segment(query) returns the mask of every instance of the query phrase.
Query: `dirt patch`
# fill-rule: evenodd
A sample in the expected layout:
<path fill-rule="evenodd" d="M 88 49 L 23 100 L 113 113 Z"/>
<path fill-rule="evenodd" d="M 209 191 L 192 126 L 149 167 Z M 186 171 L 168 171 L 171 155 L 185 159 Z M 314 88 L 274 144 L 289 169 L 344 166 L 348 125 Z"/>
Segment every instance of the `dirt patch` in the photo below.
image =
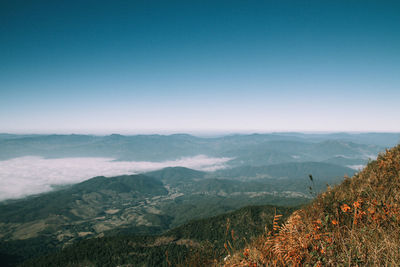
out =
<path fill-rule="evenodd" d="M 175 242 L 177 243 L 175 244 L 180 245 L 185 245 L 187 247 L 198 247 L 201 245 L 198 242 L 190 239 L 181 239 Z"/>
<path fill-rule="evenodd" d="M 108 209 L 110 210 L 106 210 L 105 213 L 110 214 L 114 214 L 119 212 L 121 210 L 119 209 Z"/>
<path fill-rule="evenodd" d="M 92 235 L 94 233 L 92 232 L 79 232 L 78 235 L 79 237 L 83 237 L 88 235 Z"/>
<path fill-rule="evenodd" d="M 160 237 L 156 239 L 153 244 L 149 245 L 152 246 L 159 246 L 168 244 L 174 241 L 174 238 L 172 237 Z"/>
<path fill-rule="evenodd" d="M 39 233 L 47 228 L 47 225 L 44 220 L 39 220 L 41 221 L 33 221 L 35 222 L 21 224 L 15 231 L 13 234 L 12 239 L 17 240 L 22 240 L 37 237 Z"/>

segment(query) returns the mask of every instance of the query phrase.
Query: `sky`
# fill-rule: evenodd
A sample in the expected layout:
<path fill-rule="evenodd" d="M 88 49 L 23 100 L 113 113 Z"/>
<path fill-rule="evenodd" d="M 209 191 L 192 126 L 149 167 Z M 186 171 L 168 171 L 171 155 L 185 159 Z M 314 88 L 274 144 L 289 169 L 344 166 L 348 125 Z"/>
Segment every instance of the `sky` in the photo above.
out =
<path fill-rule="evenodd" d="M 112 133 L 131 134 L 139 133 L 210 132 L 329 131 L 400 131 L 400 1 L 339 0 L 331 1 L 279 0 L 269 1 L 237 0 L 145 1 L 39 1 L 2 0 L 0 6 L 0 133 L 81 133 L 104 134 Z"/>

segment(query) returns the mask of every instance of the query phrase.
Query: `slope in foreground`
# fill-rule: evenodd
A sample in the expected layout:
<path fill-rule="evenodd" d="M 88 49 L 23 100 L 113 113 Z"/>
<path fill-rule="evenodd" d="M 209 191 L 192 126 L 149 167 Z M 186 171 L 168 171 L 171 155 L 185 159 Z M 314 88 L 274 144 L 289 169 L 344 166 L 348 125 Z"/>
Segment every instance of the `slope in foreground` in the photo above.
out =
<path fill-rule="evenodd" d="M 234 255 L 225 262 L 227 266 L 304 265 L 318 266 L 357 265 L 377 266 L 396 265 L 400 262 L 400 144 L 378 156 L 377 160 L 369 163 L 363 171 L 350 178 L 345 179 L 341 184 L 322 193 L 308 206 L 293 213 L 286 222 L 280 228 L 277 224 L 265 235 L 260 237 L 244 250 Z"/>

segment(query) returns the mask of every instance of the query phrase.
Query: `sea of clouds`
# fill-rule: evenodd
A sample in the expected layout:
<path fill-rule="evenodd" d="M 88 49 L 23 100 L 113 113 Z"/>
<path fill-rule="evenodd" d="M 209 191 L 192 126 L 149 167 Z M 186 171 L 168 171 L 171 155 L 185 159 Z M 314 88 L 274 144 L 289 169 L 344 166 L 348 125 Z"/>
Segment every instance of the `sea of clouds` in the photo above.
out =
<path fill-rule="evenodd" d="M 108 177 L 120 175 L 141 173 L 168 167 L 180 166 L 203 171 L 212 171 L 225 168 L 230 158 L 216 158 L 199 155 L 194 157 L 180 158 L 182 159 L 160 162 L 130 161 L 115 161 L 111 158 L 68 158 L 48 159 L 40 157 L 32 156 L 21 157 L 8 160 L 0 161 L 0 201 L 8 199 L 13 199 L 35 194 L 51 191 L 54 185 L 60 185 L 78 183 L 96 176 L 106 176 Z"/>

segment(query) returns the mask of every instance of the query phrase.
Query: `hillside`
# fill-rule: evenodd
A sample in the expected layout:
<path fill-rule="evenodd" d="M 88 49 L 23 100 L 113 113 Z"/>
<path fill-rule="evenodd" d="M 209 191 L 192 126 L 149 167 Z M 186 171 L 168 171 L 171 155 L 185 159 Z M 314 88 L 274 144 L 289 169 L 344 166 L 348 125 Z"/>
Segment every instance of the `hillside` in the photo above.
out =
<path fill-rule="evenodd" d="M 220 178 L 239 179 L 246 180 L 244 179 L 276 178 L 282 178 L 295 179 L 306 176 L 311 173 L 315 176 L 322 176 L 321 179 L 331 180 L 329 178 L 336 176 L 341 176 L 344 172 L 353 173 L 354 171 L 349 168 L 344 167 L 333 164 L 318 162 L 289 162 L 287 163 L 283 163 L 264 166 L 245 166 L 217 171 L 212 175 Z"/>
<path fill-rule="evenodd" d="M 378 156 L 377 160 L 369 163 L 363 171 L 344 181 L 339 185 L 321 194 L 310 204 L 292 214 L 283 226 L 273 226 L 265 235 L 261 236 L 244 250 L 236 253 L 224 263 L 225 266 L 274 265 L 296 265 L 327 266 L 348 265 L 378 266 L 397 265 L 400 261 L 400 144 Z M 278 215 L 274 221 L 279 221 Z"/>
<path fill-rule="evenodd" d="M 333 164 L 320 162 L 290 162 L 264 166 L 245 166 L 217 171 L 209 175 L 209 177 L 214 177 L 239 180 L 244 181 L 257 181 L 262 186 L 259 188 L 269 188 L 278 191 L 293 191 L 307 193 L 309 185 L 307 178 L 311 173 L 315 179 L 314 188 L 315 191 L 325 190 L 327 184 L 331 185 L 341 182 L 344 175 L 353 175 L 355 170 L 345 167 Z"/>
<path fill-rule="evenodd" d="M 133 266 L 205 266 L 226 254 L 225 243 L 236 249 L 242 248 L 253 236 L 263 233 L 265 225 L 270 226 L 276 212 L 282 214 L 285 219 L 296 209 L 290 208 L 267 206 L 254 206 L 243 208 L 236 211 L 205 219 L 195 220 L 157 236 L 143 236 L 121 235 L 109 237 L 89 239 L 75 244 L 55 253 L 25 262 L 22 266 L 116 266 L 120 265 Z"/>
<path fill-rule="evenodd" d="M 78 218 L 82 220 L 102 215 L 101 213 L 110 209 L 116 208 L 112 203 L 127 201 L 138 201 L 149 196 L 160 195 L 166 195 L 168 192 L 164 187 L 162 183 L 154 178 L 142 175 L 128 175 L 109 178 L 103 177 L 96 177 L 78 184 L 66 188 L 58 191 L 47 193 L 8 203 L 4 203 L 0 204 L 0 222 L 5 223 L 25 223 L 48 218 L 50 216 L 57 217 L 61 220 L 72 220 Z M 2 231 L 3 237 L 7 233 Z M 31 231 L 30 235 L 35 235 Z"/>
<path fill-rule="evenodd" d="M 191 180 L 205 178 L 203 177 L 207 174 L 204 172 L 182 167 L 168 167 L 163 169 L 146 173 L 146 175 L 162 180 L 164 183 L 169 184 L 176 184 L 185 183 Z"/>
<path fill-rule="evenodd" d="M 110 178 L 102 177 L 96 177 L 78 184 L 56 191 L 0 204 L 0 253 L 9 255 L 11 254 L 19 260 L 50 251 L 85 238 L 99 235 L 108 230 L 127 225 L 131 226 L 131 231 L 138 233 L 144 233 L 159 232 L 169 228 L 170 216 L 159 214 L 157 209 L 151 207 L 161 199 L 170 197 L 162 182 L 154 178 L 143 175 L 128 175 Z M 142 204 L 148 200 L 148 205 Z M 155 196 L 159 197 L 153 200 Z"/>
<path fill-rule="evenodd" d="M 193 220 L 212 216 L 235 210 L 248 205 L 270 204 L 275 205 L 296 205 L 309 201 L 309 196 L 284 193 L 272 193 L 273 188 L 260 184 L 256 181 L 243 182 L 223 179 L 204 179 L 205 173 L 185 168 L 176 167 L 161 170 L 143 175 L 130 175 L 111 177 L 96 177 L 74 185 L 65 186 L 57 191 L 42 194 L 18 200 L 8 201 L 0 203 L 0 254 L 4 257 L 13 257 L 18 261 L 50 252 L 84 239 L 102 236 L 112 236 L 124 234 L 159 234 Z"/>

